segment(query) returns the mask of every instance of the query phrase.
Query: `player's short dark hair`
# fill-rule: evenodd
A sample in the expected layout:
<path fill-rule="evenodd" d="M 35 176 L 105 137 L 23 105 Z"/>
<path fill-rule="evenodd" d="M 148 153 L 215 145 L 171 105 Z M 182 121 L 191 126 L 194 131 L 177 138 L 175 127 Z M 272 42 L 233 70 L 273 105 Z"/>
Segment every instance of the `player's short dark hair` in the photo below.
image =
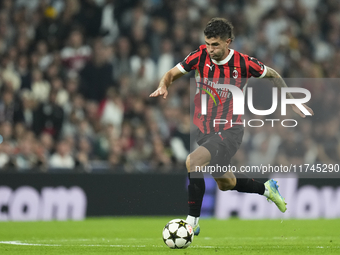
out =
<path fill-rule="evenodd" d="M 224 18 L 212 18 L 207 24 L 207 25 L 204 31 L 204 34 L 208 39 L 213 37 L 216 38 L 220 37 L 221 39 L 225 40 L 230 38 L 233 41 L 235 37 L 233 31 L 233 26 L 230 21 Z"/>

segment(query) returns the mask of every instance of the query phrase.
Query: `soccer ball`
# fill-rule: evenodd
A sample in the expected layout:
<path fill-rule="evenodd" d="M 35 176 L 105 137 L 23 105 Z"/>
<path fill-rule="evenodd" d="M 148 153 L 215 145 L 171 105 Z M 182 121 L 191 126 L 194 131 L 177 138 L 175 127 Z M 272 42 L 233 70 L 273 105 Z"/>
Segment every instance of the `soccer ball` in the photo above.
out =
<path fill-rule="evenodd" d="M 174 219 L 167 223 L 163 230 L 162 234 L 164 243 L 169 247 L 173 249 L 180 249 L 187 248 L 192 242 L 194 237 L 194 233 L 192 227 L 185 221 L 181 219 Z"/>

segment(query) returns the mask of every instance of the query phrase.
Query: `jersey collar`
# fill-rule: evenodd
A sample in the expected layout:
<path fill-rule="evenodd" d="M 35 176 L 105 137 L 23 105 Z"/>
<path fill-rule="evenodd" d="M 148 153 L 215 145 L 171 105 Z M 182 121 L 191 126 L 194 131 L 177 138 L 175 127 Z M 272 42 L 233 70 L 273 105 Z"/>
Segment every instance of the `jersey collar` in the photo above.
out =
<path fill-rule="evenodd" d="M 227 57 L 224 59 L 220 61 L 215 61 L 217 60 L 211 59 L 211 60 L 214 64 L 221 65 L 223 65 L 227 63 L 232 57 L 234 53 L 234 50 L 233 49 L 229 49 L 230 51 Z"/>

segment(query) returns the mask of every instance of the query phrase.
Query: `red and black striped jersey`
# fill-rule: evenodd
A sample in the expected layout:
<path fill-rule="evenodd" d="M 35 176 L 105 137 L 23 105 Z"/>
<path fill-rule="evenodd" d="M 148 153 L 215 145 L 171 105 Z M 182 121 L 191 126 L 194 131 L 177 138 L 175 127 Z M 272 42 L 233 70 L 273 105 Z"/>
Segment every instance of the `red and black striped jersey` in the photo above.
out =
<path fill-rule="evenodd" d="M 231 49 L 228 55 L 224 60 L 218 61 L 210 58 L 205 45 L 201 45 L 198 49 L 192 52 L 181 62 L 176 65 L 179 70 L 183 73 L 186 73 L 196 69 L 196 81 L 197 87 L 201 87 L 209 91 L 209 86 L 214 87 L 217 83 L 224 84 L 235 85 L 243 91 L 246 86 L 248 78 L 253 77 L 261 78 L 265 76 L 267 71 L 267 67 L 255 58 L 254 58 Z M 194 120 L 194 124 L 200 129 L 202 133 L 208 134 L 212 132 L 216 133 L 230 128 L 231 127 L 230 123 L 242 123 L 241 115 L 233 115 L 233 94 L 221 89 L 216 89 L 221 99 L 222 103 L 215 105 L 213 100 L 209 95 L 207 98 L 207 112 L 205 115 L 201 114 L 201 95 L 206 93 L 205 90 L 197 88 L 194 100 L 195 105 Z M 223 119 L 229 121 L 224 125 L 214 125 L 214 119 Z M 215 97 L 215 101 L 218 101 L 217 95 L 212 95 Z"/>

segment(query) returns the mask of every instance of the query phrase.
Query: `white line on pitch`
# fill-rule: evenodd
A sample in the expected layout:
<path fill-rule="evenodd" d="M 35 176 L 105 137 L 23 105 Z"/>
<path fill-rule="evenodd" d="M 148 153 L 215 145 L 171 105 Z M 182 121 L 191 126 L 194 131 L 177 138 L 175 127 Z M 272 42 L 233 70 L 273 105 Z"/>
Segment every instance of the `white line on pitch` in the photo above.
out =
<path fill-rule="evenodd" d="M 0 241 L 0 244 L 4 244 L 19 245 L 35 246 L 60 246 L 62 245 L 54 244 L 40 244 L 26 243 L 18 241 Z"/>
<path fill-rule="evenodd" d="M 71 245 L 65 244 L 66 245 L 54 244 L 43 244 L 29 243 L 18 241 L 0 241 L 0 244 L 4 244 L 30 246 L 73 246 L 98 247 L 109 247 L 130 248 L 145 248 L 150 246 L 142 245 L 119 245 L 99 244 L 91 244 L 75 245 L 69 244 Z M 209 246 L 205 246 L 193 245 L 188 248 L 204 248 L 209 249 L 230 248 L 242 248 L 242 246 L 234 247 L 229 247 Z M 339 246 L 333 247 L 334 246 L 329 246 L 323 247 L 325 246 L 320 246 L 312 247 L 308 246 L 305 248 L 331 248 L 335 248 L 339 249 L 340 247 Z M 153 245 L 151 246 L 157 248 L 162 247 L 166 247 L 163 245 Z M 276 247 L 271 247 L 274 248 L 284 248 L 279 246 L 274 246 Z"/>

